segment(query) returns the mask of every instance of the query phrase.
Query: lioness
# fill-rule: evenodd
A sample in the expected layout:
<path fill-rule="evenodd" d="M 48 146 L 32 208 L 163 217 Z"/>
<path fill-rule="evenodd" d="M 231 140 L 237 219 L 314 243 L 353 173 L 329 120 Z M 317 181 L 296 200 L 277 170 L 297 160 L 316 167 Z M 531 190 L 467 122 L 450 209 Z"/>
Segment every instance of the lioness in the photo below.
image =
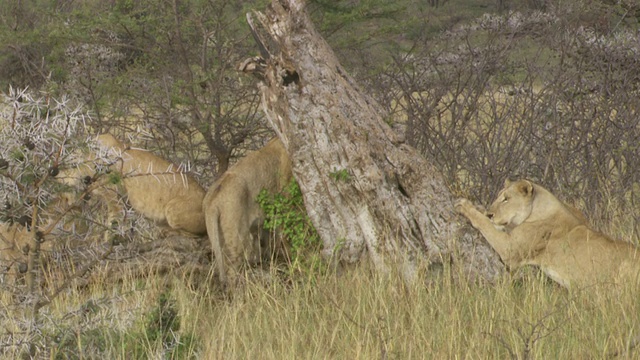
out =
<path fill-rule="evenodd" d="M 242 263 L 256 264 L 260 261 L 265 244 L 261 244 L 260 233 L 262 224 L 264 220 L 264 214 L 256 200 L 262 189 L 272 192 L 280 191 L 292 177 L 291 165 L 287 152 L 279 139 L 273 139 L 260 150 L 250 153 L 225 172 L 209 189 L 203 203 L 206 218 L 207 232 L 211 241 L 219 272 L 219 277 L 222 284 L 227 284 L 229 277 L 235 277 Z"/>
<path fill-rule="evenodd" d="M 622 277 L 635 281 L 640 273 L 640 250 L 630 243 L 613 240 L 604 235 L 589 228 L 583 216 L 576 210 L 563 203 L 541 186 L 526 180 L 511 182 L 507 180 L 486 215 L 477 210 L 468 199 L 459 199 L 455 205 L 456 210 L 469 219 L 474 228 L 479 230 L 507 266 L 513 269 L 526 265 L 535 265 L 540 267 L 546 275 L 564 287 L 583 286 L 603 282 L 619 282 Z"/>
<path fill-rule="evenodd" d="M 155 221 L 168 224 L 172 229 L 185 231 L 192 234 L 201 235 L 206 234 L 206 227 L 202 205 L 202 200 L 205 195 L 205 190 L 189 175 L 182 173 L 176 166 L 164 159 L 159 157 L 148 151 L 126 147 L 111 134 L 105 133 L 97 137 L 97 141 L 100 146 L 114 152 L 120 159 L 110 167 L 123 175 L 123 183 L 128 200 L 132 208 L 146 217 Z"/>
<path fill-rule="evenodd" d="M 26 271 L 27 258 L 26 255 L 26 247 L 30 244 L 33 234 L 27 230 L 25 226 L 0 222 L 0 275 L 5 271 L 2 270 L 9 270 L 14 273 L 18 271 L 22 273 Z"/>

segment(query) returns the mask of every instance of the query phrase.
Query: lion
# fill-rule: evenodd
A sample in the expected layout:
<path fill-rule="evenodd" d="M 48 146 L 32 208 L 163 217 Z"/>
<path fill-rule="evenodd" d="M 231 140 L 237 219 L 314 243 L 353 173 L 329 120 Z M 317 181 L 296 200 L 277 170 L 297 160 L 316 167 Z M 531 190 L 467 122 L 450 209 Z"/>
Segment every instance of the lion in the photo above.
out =
<path fill-rule="evenodd" d="M 172 229 L 196 235 L 206 235 L 206 227 L 202 205 L 202 200 L 206 193 L 200 184 L 191 176 L 181 171 L 178 167 L 166 160 L 146 150 L 134 149 L 126 146 L 109 133 L 98 135 L 97 142 L 101 148 L 110 151 L 118 157 L 117 161 L 110 166 L 111 170 L 119 172 L 123 177 L 122 183 L 129 203 L 134 210 L 146 217 L 159 223 L 166 224 Z"/>
<path fill-rule="evenodd" d="M 275 250 L 269 247 L 261 233 L 265 215 L 257 202 L 257 197 L 263 189 L 273 193 L 282 190 L 292 177 L 290 160 L 282 142 L 276 138 L 257 151 L 250 153 L 225 172 L 210 188 L 205 197 L 203 204 L 206 220 L 206 226 L 216 260 L 221 283 L 226 285 L 230 279 L 235 278 L 242 264 L 256 265 L 262 258 Z"/>
<path fill-rule="evenodd" d="M 27 230 L 27 227 L 14 223 L 10 223 L 0 222 L 0 269 L 13 273 L 17 272 L 22 273 L 26 272 L 27 266 L 27 255 L 28 247 L 32 240 L 33 233 Z"/>
<path fill-rule="evenodd" d="M 507 180 L 486 215 L 477 210 L 468 199 L 459 199 L 455 205 L 456 210 L 469 219 L 473 227 L 478 229 L 508 267 L 512 269 L 527 265 L 536 265 L 550 278 L 565 288 L 582 287 L 595 284 L 612 282 L 617 284 L 626 280 L 638 281 L 640 273 L 640 250 L 631 243 L 613 240 L 605 235 L 591 229 L 583 215 L 577 210 L 561 202 L 545 188 L 525 179 L 512 182 Z"/>
<path fill-rule="evenodd" d="M 97 145 L 103 150 L 91 151 L 79 151 L 73 155 L 81 160 L 74 166 L 65 168 L 61 166 L 58 173 L 52 175 L 63 187 L 39 213 L 37 230 L 43 232 L 46 237 L 57 240 L 42 242 L 41 249 L 47 251 L 52 250 L 55 244 L 72 248 L 79 244 L 67 242 L 85 238 L 81 236 L 70 237 L 65 234 L 83 234 L 92 224 L 78 216 L 81 205 L 91 198 L 91 204 L 104 204 L 107 211 L 107 224 L 112 225 L 123 210 L 119 193 L 120 188 L 110 183 L 110 177 L 96 175 L 99 155 L 110 154 L 109 158 L 117 158 L 110 166 L 111 170 L 122 174 L 122 187 L 132 208 L 144 216 L 161 223 L 165 223 L 173 229 L 200 236 L 206 234 L 206 226 L 201 202 L 207 192 L 192 177 L 183 173 L 173 164 L 149 152 L 126 147 L 111 134 L 102 134 L 96 138 Z M 26 226 L 8 221 L 0 223 L 0 268 L 25 270 L 28 249 L 36 233 Z M 105 241 L 113 240 L 111 232 L 107 230 L 104 234 Z M 82 188 L 79 194 L 70 189 Z"/>

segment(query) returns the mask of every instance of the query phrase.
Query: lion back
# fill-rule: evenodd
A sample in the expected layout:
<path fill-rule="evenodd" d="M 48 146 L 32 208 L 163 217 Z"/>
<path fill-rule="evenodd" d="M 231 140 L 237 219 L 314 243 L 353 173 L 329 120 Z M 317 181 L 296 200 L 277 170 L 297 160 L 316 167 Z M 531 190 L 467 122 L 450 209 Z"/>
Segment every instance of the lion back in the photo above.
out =
<path fill-rule="evenodd" d="M 98 136 L 97 140 L 100 146 L 117 152 L 122 159 L 111 166 L 123 174 L 123 185 L 130 204 L 139 213 L 152 220 L 169 225 L 172 229 L 183 230 L 195 234 L 204 234 L 206 230 L 202 201 L 205 195 L 205 191 L 194 178 L 187 174 L 170 162 L 146 150 L 134 149 L 127 148 L 111 134 L 107 133 Z"/>

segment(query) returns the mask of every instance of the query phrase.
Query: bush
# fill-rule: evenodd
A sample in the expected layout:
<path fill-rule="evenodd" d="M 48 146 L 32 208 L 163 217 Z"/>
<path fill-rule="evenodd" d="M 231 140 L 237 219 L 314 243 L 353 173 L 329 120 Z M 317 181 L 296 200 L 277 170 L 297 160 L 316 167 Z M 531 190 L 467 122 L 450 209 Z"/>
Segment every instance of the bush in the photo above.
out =
<path fill-rule="evenodd" d="M 264 228 L 270 231 L 272 237 L 284 237 L 284 243 L 288 245 L 290 250 L 289 254 L 292 268 L 300 270 L 317 270 L 322 262 L 320 255 L 321 241 L 306 212 L 301 191 L 296 181 L 293 178 L 281 193 L 272 194 L 264 190 L 260 193 L 257 200 L 265 214 Z"/>
<path fill-rule="evenodd" d="M 394 67 L 378 79 L 379 98 L 395 116 L 396 127 L 404 128 L 407 142 L 417 148 L 438 165 L 455 195 L 469 197 L 484 204 L 490 203 L 506 178 L 526 177 L 542 184 L 566 201 L 572 202 L 601 223 L 610 223 L 617 215 L 634 213 L 640 200 L 640 163 L 640 147 L 636 139 L 640 137 L 638 89 L 640 51 L 631 33 L 622 30 L 607 36 L 574 24 L 564 24 L 562 15 L 535 12 L 527 16 L 515 12 L 500 16 L 485 16 L 476 23 L 452 29 L 427 50 L 398 56 Z M 628 219 L 632 227 L 639 225 L 632 219 Z"/>
<path fill-rule="evenodd" d="M 68 98 L 55 99 L 47 95 L 36 96 L 26 90 L 17 90 L 12 88 L 0 106 L 0 200 L 5 205 L 0 208 L 1 229 L 0 274 L 4 281 L 0 285 L 0 295 L 12 294 L 16 302 L 15 306 L 26 309 L 34 325 L 25 329 L 26 340 L 16 340 L 0 331 L 0 347 L 18 346 L 13 341 L 29 346 L 29 354 L 33 355 L 42 333 L 36 329 L 40 324 L 37 320 L 39 311 L 80 278 L 84 276 L 113 250 L 115 236 L 128 239 L 132 234 L 125 230 L 131 228 L 134 217 L 126 216 L 115 224 L 109 222 L 103 211 L 98 211 L 103 205 L 102 199 L 91 199 L 92 192 L 100 187 L 104 172 L 95 172 L 90 175 L 79 177 L 74 169 L 106 169 L 113 160 L 99 156 L 87 161 L 87 153 L 95 146 L 86 126 L 90 118 L 81 107 L 75 107 Z"/>

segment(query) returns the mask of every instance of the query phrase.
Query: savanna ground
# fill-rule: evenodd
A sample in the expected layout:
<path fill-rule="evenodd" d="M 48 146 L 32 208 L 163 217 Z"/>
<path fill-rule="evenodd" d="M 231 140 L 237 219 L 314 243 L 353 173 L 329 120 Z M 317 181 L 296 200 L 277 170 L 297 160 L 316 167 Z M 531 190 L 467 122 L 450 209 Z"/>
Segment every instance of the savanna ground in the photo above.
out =
<path fill-rule="evenodd" d="M 181 275 L 150 276 L 145 279 L 131 278 L 114 287 L 95 286 L 61 295 L 42 314 L 41 338 L 47 350 L 38 357 L 64 358 L 157 359 L 165 358 L 234 359 L 254 358 L 267 359 L 316 359 L 320 358 L 381 359 L 457 358 L 483 359 L 492 358 L 544 359 L 555 358 L 603 358 L 625 348 L 638 334 L 640 319 L 640 292 L 637 287 L 614 289 L 604 286 L 568 292 L 551 283 L 536 271 L 525 271 L 515 277 L 507 276 L 494 285 L 454 282 L 448 268 L 426 286 L 422 283 L 404 284 L 396 274 L 380 275 L 362 267 L 340 275 L 329 273 L 310 273 L 292 283 L 275 280 L 248 281 L 244 289 L 231 300 L 209 292 L 205 282 L 189 286 Z M 13 316 L 3 319 L 4 328 L 11 329 L 20 319 L 14 310 L 5 308 Z M 632 350 L 619 358 L 638 358 L 637 350 Z M 16 349 L 4 348 L 3 354 L 10 359 Z"/>
<path fill-rule="evenodd" d="M 640 187 L 638 67 L 637 20 L 634 8 L 593 1 L 528 1 L 520 12 L 498 12 L 515 5 L 507 1 L 474 3 L 452 0 L 425 5 L 407 1 L 406 8 L 374 1 L 343 7 L 312 1 L 314 20 L 348 67 L 389 112 L 389 124 L 406 134 L 407 141 L 440 167 L 453 193 L 487 205 L 506 176 L 528 176 L 583 211 L 594 227 L 623 240 L 638 243 Z M 118 359 L 349 358 L 367 359 L 448 358 L 586 359 L 607 357 L 628 346 L 640 335 L 640 290 L 636 287 L 611 288 L 606 285 L 568 291 L 546 280 L 535 268 L 503 276 L 494 284 L 469 282 L 449 267 L 433 271 L 426 281 L 406 284 L 395 274 L 377 274 L 365 265 L 336 273 L 315 263 L 270 270 L 273 276 L 253 276 L 232 299 L 222 295 L 209 274 L 186 274 L 179 270 L 158 274 L 120 273 L 117 282 L 93 281 L 86 286 L 71 286 L 38 311 L 37 324 L 8 282 L 0 290 L 0 357 L 14 358 L 31 350 L 36 358 Z M 120 135 L 146 131 L 139 144 L 177 162 L 192 163 L 204 186 L 245 150 L 272 136 L 257 108 L 256 84 L 236 74 L 233 64 L 255 50 L 242 19 L 246 8 L 229 1 L 186 2 L 178 15 L 169 2 L 114 2 L 114 6 L 88 2 L 86 10 L 59 1 L 60 19 L 54 11 L 42 15 L 28 6 L 1 9 L 2 32 L 2 84 L 17 84 L 80 99 L 92 112 L 91 132 L 110 130 Z M 139 241 L 149 241 L 156 233 L 137 221 Z M 640 349 L 631 349 L 619 358 L 640 358 Z M 91 275 L 100 280 L 102 265 Z"/>

